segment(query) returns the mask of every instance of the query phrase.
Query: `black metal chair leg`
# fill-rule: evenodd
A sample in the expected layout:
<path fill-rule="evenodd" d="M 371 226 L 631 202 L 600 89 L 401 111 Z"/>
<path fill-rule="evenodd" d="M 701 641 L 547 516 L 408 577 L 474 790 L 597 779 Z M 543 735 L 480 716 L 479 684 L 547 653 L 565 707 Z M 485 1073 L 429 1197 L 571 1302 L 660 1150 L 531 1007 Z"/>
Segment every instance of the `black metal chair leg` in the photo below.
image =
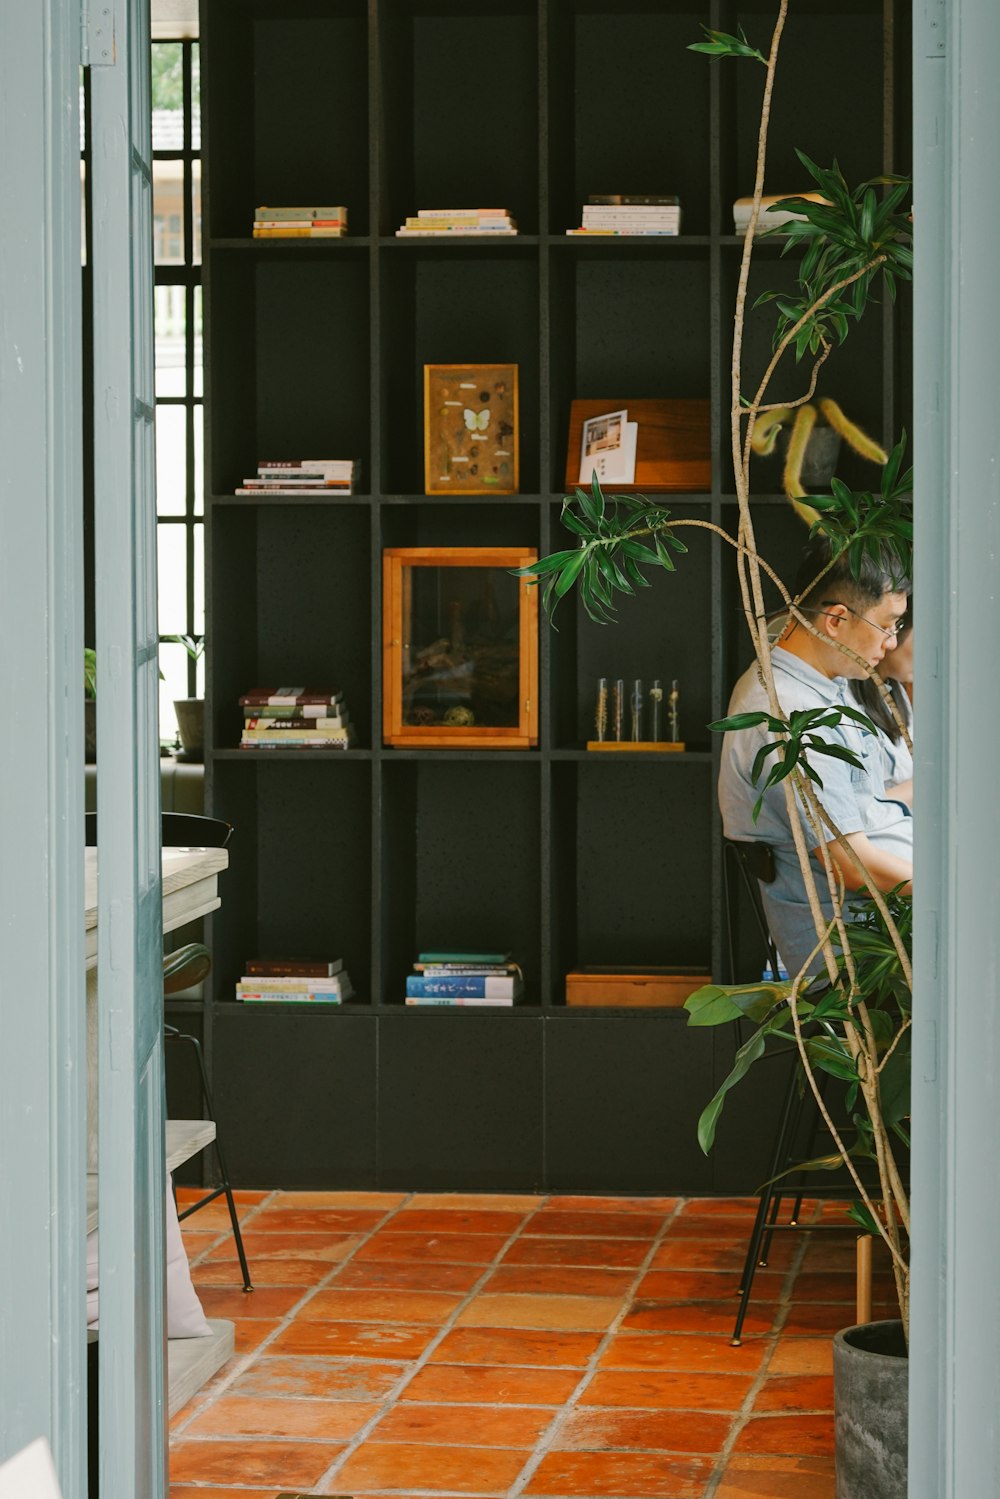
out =
<path fill-rule="evenodd" d="M 178 1214 L 178 1220 L 182 1221 L 221 1195 L 226 1197 L 227 1204 L 243 1280 L 243 1289 L 246 1294 L 253 1291 L 235 1203 L 223 1150 L 217 1131 L 214 1143 L 218 1161 L 221 1180 L 220 1185 Z M 165 1031 L 170 1039 L 189 1043 L 194 1050 L 199 1070 L 203 1096 L 209 1120 L 216 1122 L 212 1095 L 200 1042 L 195 1036 L 179 1032 L 173 1027 L 165 1027 Z"/>
<path fill-rule="evenodd" d="M 741 1280 L 740 1301 L 731 1342 L 731 1346 L 739 1346 L 756 1269 L 758 1265 L 769 1212 L 776 1195 L 780 1206 L 780 1194 L 776 1193 L 774 1181 L 786 1156 L 789 1137 L 789 1128 L 797 1096 L 796 1075 L 793 1067 L 785 1094 L 779 1126 L 775 1140 L 765 1186 L 760 1190 L 758 1206 Z"/>

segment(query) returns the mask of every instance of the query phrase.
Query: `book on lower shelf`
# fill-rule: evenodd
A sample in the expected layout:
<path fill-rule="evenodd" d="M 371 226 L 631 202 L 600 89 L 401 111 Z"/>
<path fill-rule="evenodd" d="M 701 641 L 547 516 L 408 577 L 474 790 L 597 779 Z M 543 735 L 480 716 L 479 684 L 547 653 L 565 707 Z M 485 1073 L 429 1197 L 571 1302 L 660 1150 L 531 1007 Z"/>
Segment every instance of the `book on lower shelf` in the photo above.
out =
<path fill-rule="evenodd" d="M 349 715 L 341 692 L 324 688 L 310 688 L 298 686 L 252 688 L 238 699 L 244 720 L 239 748 L 258 749 L 343 750 L 352 746 L 354 738 Z"/>
<path fill-rule="evenodd" d="M 416 215 L 408 216 L 400 227 L 395 231 L 396 237 L 432 237 L 453 235 L 516 236 L 518 227 L 507 209 L 471 208 L 467 209 L 419 209 Z"/>
<path fill-rule="evenodd" d="M 681 214 L 680 200 L 675 196 L 613 194 L 597 195 L 590 196 L 582 208 L 580 226 L 566 230 L 567 235 L 676 236 L 680 234 Z"/>
<path fill-rule="evenodd" d="M 342 205 L 296 205 L 284 206 L 258 205 L 255 210 L 252 233 L 254 238 L 338 238 L 346 235 L 348 220 L 347 208 Z"/>
<path fill-rule="evenodd" d="M 320 458 L 312 460 L 259 460 L 255 475 L 245 478 L 235 492 L 237 496 L 263 498 L 300 498 L 316 495 L 328 498 L 353 494 L 360 477 L 360 465 L 357 459 Z"/>
<path fill-rule="evenodd" d="M 243 974 L 235 987 L 235 998 L 242 1003 L 318 1004 L 339 1005 L 354 997 L 353 985 L 341 958 L 325 960 L 264 959 L 248 959 Z"/>
<path fill-rule="evenodd" d="M 412 1006 L 428 1005 L 449 1006 L 512 1006 L 521 1000 L 524 991 L 523 976 L 519 965 L 512 960 L 508 952 L 459 951 L 422 951 L 406 980 L 405 1004 Z"/>

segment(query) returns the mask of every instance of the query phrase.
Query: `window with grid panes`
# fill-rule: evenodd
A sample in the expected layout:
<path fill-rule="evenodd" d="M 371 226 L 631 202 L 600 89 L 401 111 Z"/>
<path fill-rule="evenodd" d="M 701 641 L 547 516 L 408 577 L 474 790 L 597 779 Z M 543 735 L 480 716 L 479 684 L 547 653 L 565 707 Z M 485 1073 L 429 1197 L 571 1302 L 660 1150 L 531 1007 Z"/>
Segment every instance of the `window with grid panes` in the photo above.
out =
<path fill-rule="evenodd" d="M 175 698 L 202 696 L 204 663 L 168 637 L 178 635 L 199 639 L 204 635 L 202 302 L 201 295 L 201 174 L 199 45 L 196 40 L 154 41 L 151 46 L 154 249 L 154 305 L 160 663 L 162 673 L 160 711 L 161 737 L 171 739 L 176 731 Z"/>

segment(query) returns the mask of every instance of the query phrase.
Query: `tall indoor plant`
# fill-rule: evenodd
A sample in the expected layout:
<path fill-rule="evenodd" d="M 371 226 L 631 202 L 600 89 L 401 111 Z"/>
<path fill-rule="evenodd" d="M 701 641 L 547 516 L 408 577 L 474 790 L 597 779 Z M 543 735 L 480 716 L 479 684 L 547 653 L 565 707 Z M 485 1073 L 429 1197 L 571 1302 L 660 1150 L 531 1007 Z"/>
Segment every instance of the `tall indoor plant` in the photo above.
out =
<path fill-rule="evenodd" d="M 613 619 L 616 595 L 649 585 L 644 566 L 675 570 L 685 528 L 702 528 L 723 537 L 735 554 L 743 610 L 769 709 L 711 725 L 736 732 L 765 722 L 772 738 L 755 769 L 761 791 L 781 787 L 816 933 L 814 958 L 786 982 L 704 988 L 689 1000 L 691 1024 L 723 1024 L 741 1016 L 755 1026 L 729 1077 L 698 1121 L 701 1144 L 710 1149 L 724 1097 L 778 1036 L 792 1039 L 803 1074 L 858 1196 L 852 1215 L 889 1248 L 904 1334 L 909 1321 L 909 1200 L 896 1152 L 908 1121 L 911 971 L 908 899 L 879 891 L 814 794 L 826 751 L 816 728 L 836 725 L 850 709 L 785 713 L 774 686 L 762 583 L 769 577 L 797 625 L 815 635 L 818 630 L 757 547 L 750 501 L 749 465 L 758 423 L 778 407 L 767 400 L 772 377 L 786 355 L 806 364 L 803 393 L 779 406 L 793 410 L 812 402 L 821 368 L 880 287 L 894 297 L 898 281 L 910 278 L 912 263 L 908 181 L 878 177 L 851 190 L 836 165 L 822 169 L 800 151 L 798 157 L 824 201 L 790 198 L 776 206 L 802 215 L 784 226 L 785 250 L 800 253 L 795 293 L 774 297 L 777 313 L 772 356 L 756 384 L 743 388 L 742 358 L 750 267 L 761 202 L 772 93 L 789 0 L 780 0 L 767 56 L 740 35 L 712 31 L 692 49 L 765 68 L 752 210 L 743 246 L 734 315 L 730 432 L 739 521 L 734 535 L 707 521 L 673 518 L 665 505 L 640 495 L 605 495 L 597 482 L 564 501 L 562 520 L 577 540 L 573 548 L 551 554 L 525 570 L 541 582 L 548 612 L 576 586 L 589 618 L 604 624 Z M 836 554 L 846 553 L 856 575 L 865 556 L 890 549 L 903 576 L 912 574 L 912 475 L 903 471 L 904 436 L 886 458 L 878 492 L 855 491 L 835 478 L 829 494 L 806 497 Z M 868 889 L 860 901 L 849 900 L 826 846 L 838 838 Z M 832 900 L 833 920 L 824 916 L 808 841 L 795 811 L 796 797 L 807 809 L 823 859 L 822 892 Z M 842 1083 L 853 1128 L 850 1136 L 836 1125 L 818 1078 L 825 1073 Z M 879 1186 L 872 1192 L 857 1167 L 865 1154 L 876 1162 Z M 876 670 L 846 651 L 881 686 Z"/>

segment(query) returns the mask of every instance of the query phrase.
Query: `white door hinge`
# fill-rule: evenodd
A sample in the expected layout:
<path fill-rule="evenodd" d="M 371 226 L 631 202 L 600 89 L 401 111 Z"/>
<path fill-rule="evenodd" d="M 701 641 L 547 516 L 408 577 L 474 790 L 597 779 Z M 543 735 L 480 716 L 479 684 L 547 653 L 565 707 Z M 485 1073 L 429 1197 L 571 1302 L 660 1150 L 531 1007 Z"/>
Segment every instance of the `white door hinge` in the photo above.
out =
<path fill-rule="evenodd" d="M 111 0 L 85 0 L 81 17 L 81 60 L 84 66 L 114 66 L 116 51 L 115 42 L 114 5 Z"/>

